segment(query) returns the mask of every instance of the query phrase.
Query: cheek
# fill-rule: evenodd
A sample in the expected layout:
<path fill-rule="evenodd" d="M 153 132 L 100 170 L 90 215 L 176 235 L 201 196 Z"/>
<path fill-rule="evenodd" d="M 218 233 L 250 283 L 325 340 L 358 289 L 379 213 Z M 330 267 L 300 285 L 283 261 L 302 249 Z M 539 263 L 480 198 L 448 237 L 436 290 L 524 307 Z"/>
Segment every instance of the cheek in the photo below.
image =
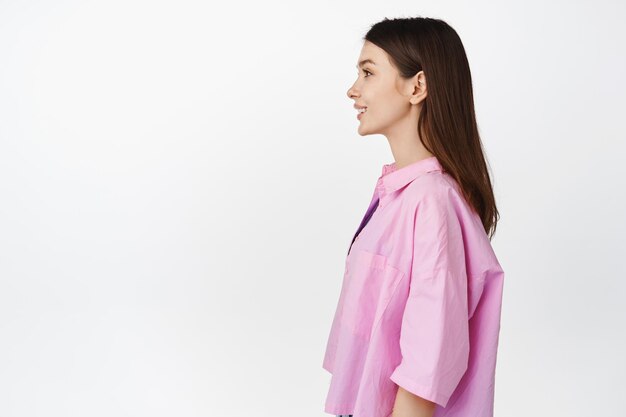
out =
<path fill-rule="evenodd" d="M 364 84 L 361 89 L 362 101 L 368 106 L 369 120 L 386 124 L 391 123 L 401 118 L 408 110 L 405 98 L 401 96 L 397 90 L 397 86 L 391 81 L 387 80 L 383 80 L 379 79 L 369 81 Z"/>
<path fill-rule="evenodd" d="M 402 116 L 406 111 L 403 98 L 394 91 L 390 91 L 386 90 L 377 96 L 376 100 L 374 100 L 376 117 L 377 119 L 394 120 Z"/>

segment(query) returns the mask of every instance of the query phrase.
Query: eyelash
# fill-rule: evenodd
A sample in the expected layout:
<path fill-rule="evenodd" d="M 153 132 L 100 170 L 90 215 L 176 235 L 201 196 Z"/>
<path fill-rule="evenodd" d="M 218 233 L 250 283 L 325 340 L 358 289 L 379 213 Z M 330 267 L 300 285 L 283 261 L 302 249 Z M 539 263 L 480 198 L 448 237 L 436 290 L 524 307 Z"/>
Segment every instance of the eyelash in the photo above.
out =
<path fill-rule="evenodd" d="M 364 69 L 363 72 L 368 73 L 371 75 L 373 74 L 369 71 Z M 369 77 L 367 75 L 366 74 L 365 78 Z"/>

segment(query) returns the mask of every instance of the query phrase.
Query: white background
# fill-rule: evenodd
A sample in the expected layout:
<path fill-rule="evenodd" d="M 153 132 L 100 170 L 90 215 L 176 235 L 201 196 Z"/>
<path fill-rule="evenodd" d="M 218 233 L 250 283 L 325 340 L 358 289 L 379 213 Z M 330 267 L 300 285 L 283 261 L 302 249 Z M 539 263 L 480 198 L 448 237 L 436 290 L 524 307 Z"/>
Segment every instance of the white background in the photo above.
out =
<path fill-rule="evenodd" d="M 328 416 L 322 412 L 331 375 L 321 368 L 326 340 L 340 289 L 345 252 L 367 206 L 382 165 L 394 161 L 384 136 L 358 136 L 356 114 L 346 93 L 357 75 L 355 66 L 367 28 L 384 17 L 428 16 L 444 19 L 459 32 L 470 61 L 480 133 L 492 173 L 501 220 L 492 243 L 506 274 L 496 381 L 496 417 L 617 415 L 625 409 L 626 248 L 625 191 L 626 5 L 619 1 L 497 2 L 247 2 L 109 1 L 0 1 L 0 417 L 43 416 Z"/>

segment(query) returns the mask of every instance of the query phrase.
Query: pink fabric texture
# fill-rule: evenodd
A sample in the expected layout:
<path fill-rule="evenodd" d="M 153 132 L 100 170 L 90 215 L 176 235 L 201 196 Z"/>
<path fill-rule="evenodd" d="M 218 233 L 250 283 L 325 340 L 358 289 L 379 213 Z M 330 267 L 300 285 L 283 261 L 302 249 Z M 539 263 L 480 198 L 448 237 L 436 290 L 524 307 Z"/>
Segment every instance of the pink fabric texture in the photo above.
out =
<path fill-rule="evenodd" d="M 324 412 L 335 415 L 351 414 L 357 417 L 387 417 L 391 415 L 398 387 L 436 403 L 434 417 L 493 417 L 496 359 L 499 334 L 504 274 L 479 217 L 462 197 L 458 184 L 442 167 L 438 159 L 433 156 L 397 169 L 395 163 L 384 165 L 359 232 L 347 255 L 342 285 L 323 360 L 323 368 L 332 374 Z"/>

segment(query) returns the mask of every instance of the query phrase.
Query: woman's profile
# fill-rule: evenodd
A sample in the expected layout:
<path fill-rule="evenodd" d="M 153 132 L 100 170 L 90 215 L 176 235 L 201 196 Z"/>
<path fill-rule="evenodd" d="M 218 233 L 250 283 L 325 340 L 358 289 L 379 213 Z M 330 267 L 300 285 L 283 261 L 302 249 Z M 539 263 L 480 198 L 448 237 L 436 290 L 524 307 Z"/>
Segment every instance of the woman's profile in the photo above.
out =
<path fill-rule="evenodd" d="M 358 77 L 347 93 L 358 113 L 358 132 L 361 136 L 379 134 L 387 137 L 394 161 L 383 166 L 369 205 L 348 248 L 342 285 L 323 360 L 323 368 L 332 374 L 324 411 L 337 416 L 370 417 L 423 417 L 427 416 L 492 417 L 504 274 L 491 245 L 499 215 L 475 116 L 470 69 L 463 45 L 456 31 L 441 19 L 416 17 L 382 20 L 369 28 L 357 63 Z"/>

